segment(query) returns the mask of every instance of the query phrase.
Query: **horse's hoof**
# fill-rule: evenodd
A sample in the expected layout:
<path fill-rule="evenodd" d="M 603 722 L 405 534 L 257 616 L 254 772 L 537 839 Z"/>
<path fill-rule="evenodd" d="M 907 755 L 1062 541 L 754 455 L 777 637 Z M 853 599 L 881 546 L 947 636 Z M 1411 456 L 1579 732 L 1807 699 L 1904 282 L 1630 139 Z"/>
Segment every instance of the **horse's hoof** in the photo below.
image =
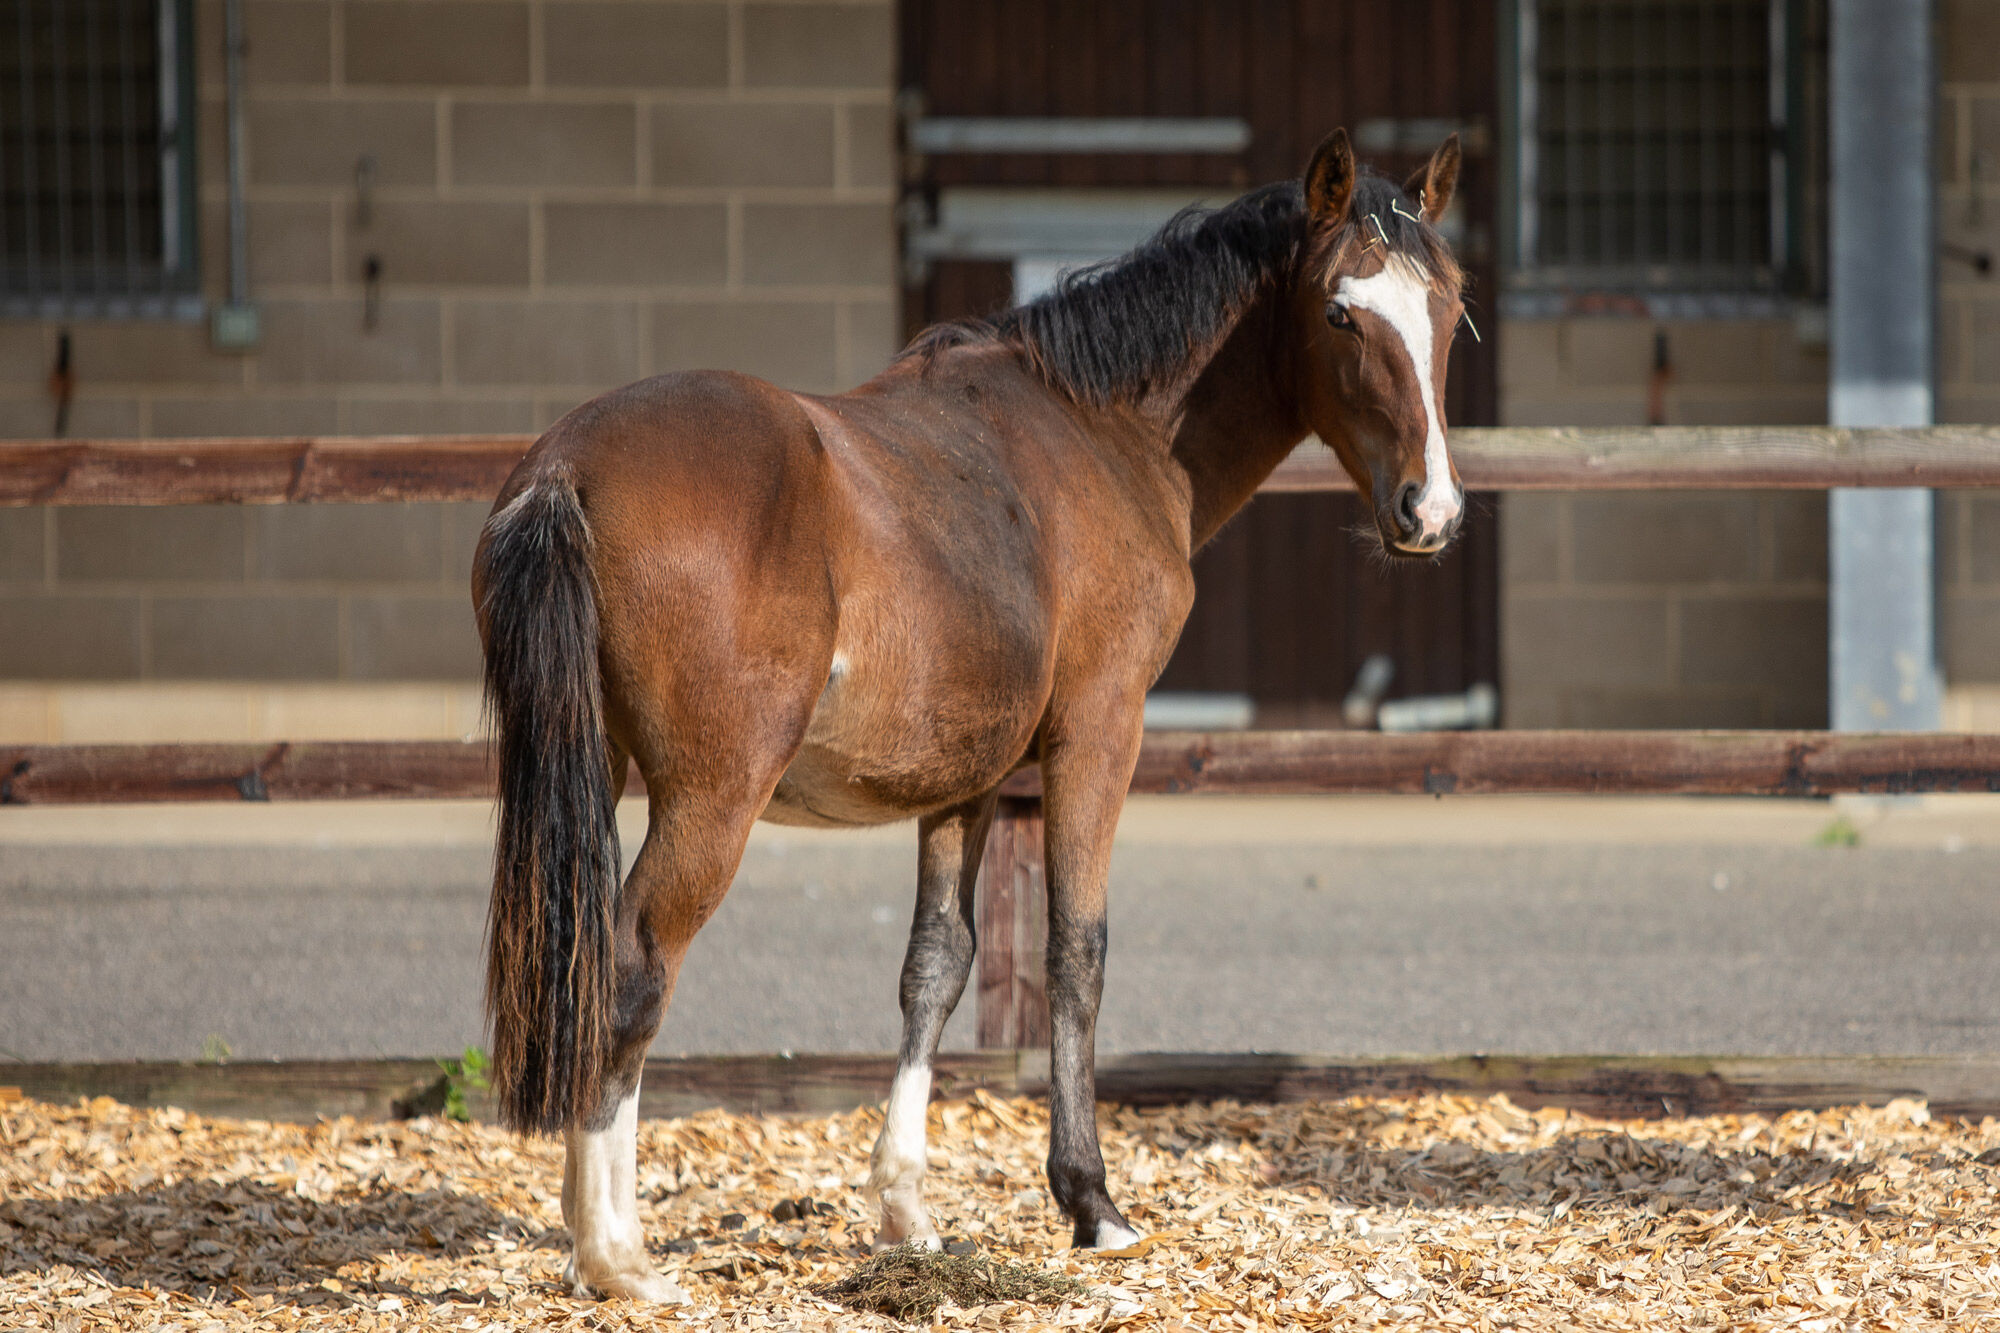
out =
<path fill-rule="evenodd" d="M 936 1253 L 942 1249 L 942 1242 L 936 1230 L 926 1223 L 922 1229 L 903 1235 L 894 1234 L 887 1227 L 879 1232 L 872 1246 L 873 1253 L 879 1254 L 903 1245 L 913 1245 L 924 1251 Z"/>
<path fill-rule="evenodd" d="M 578 1281 L 574 1286 L 578 1297 L 608 1299 L 625 1299 L 669 1305 L 691 1305 L 691 1298 L 678 1284 L 655 1272 L 636 1272 L 598 1278 L 587 1284 Z"/>
<path fill-rule="evenodd" d="M 1079 1247 L 1097 1251 L 1115 1251 L 1127 1249 L 1138 1244 L 1142 1238 L 1137 1232 L 1116 1222 L 1106 1220 L 1097 1223 L 1094 1234 L 1088 1244 Z"/>

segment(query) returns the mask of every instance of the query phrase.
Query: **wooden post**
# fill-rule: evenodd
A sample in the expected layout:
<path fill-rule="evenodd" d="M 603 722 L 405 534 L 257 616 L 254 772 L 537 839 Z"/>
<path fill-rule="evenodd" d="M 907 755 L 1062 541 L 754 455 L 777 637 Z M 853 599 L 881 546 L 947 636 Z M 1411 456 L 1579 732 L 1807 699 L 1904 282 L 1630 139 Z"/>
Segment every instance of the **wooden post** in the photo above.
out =
<path fill-rule="evenodd" d="M 1051 1039 L 1045 977 L 1046 893 L 1043 853 L 1044 821 L 1039 797 L 1002 796 L 985 848 L 977 890 L 978 950 L 977 1040 L 982 1049 L 1047 1048 Z"/>

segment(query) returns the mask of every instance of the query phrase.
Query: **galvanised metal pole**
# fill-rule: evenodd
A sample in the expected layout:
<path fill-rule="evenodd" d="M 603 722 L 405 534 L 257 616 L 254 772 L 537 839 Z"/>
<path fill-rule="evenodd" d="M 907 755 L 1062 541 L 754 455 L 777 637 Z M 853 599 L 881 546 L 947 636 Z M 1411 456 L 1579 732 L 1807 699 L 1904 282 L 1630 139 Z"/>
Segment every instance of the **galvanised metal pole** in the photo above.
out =
<path fill-rule="evenodd" d="M 244 201 L 243 162 L 243 61 L 246 41 L 241 0 L 224 0 L 225 36 L 227 195 L 229 250 L 228 299 L 230 306 L 245 306 L 249 299 L 246 210 Z"/>
<path fill-rule="evenodd" d="M 1932 132 L 1935 106 L 1931 0 L 1831 0 L 1831 422 L 1843 426 L 1920 426 L 1932 423 L 1935 300 Z M 1929 490 L 1834 490 L 1829 497 L 1831 726 L 1844 730 L 1923 730 L 1940 725 L 1942 685 L 1937 661 L 1933 550 L 1933 498 Z"/>
<path fill-rule="evenodd" d="M 244 195 L 244 60 L 246 45 L 242 0 L 224 0 L 226 109 L 227 207 L 229 258 L 227 300 L 211 312 L 211 339 L 216 348 L 243 351 L 253 349 L 260 340 L 259 320 L 256 309 L 250 304 L 247 217 Z"/>

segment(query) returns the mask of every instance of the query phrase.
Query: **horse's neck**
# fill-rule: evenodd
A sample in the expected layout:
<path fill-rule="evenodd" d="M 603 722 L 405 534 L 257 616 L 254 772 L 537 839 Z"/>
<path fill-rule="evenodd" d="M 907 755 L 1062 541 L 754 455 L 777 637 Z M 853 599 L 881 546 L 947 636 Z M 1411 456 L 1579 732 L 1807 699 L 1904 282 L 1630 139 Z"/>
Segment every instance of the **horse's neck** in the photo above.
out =
<path fill-rule="evenodd" d="M 1285 386 L 1293 379 L 1279 335 L 1283 317 L 1284 296 L 1274 292 L 1259 300 L 1239 321 L 1178 404 L 1171 442 L 1172 457 L 1187 476 L 1190 500 L 1189 529 L 1192 548 L 1198 549 L 1251 498 L 1259 486 L 1308 432 Z"/>

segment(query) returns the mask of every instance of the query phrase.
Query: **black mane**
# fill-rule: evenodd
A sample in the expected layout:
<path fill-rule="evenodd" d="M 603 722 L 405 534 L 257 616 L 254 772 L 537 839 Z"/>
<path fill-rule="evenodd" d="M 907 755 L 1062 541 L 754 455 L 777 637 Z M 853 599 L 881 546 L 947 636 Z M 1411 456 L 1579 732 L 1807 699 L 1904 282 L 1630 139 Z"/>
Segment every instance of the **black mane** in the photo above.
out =
<path fill-rule="evenodd" d="M 1357 177 L 1349 219 L 1308 256 L 1311 229 L 1300 182 L 1293 180 L 1265 186 L 1216 209 L 1186 208 L 1126 255 L 1068 273 L 1051 292 L 991 317 L 940 324 L 921 333 L 902 354 L 928 363 L 951 347 L 988 341 L 1013 344 L 1049 385 L 1077 402 L 1098 405 L 1141 399 L 1185 373 L 1190 359 L 1214 348 L 1257 296 L 1284 283 L 1307 259 L 1341 256 L 1350 245 L 1385 241 L 1390 251 L 1406 254 L 1455 283 L 1459 272 L 1437 232 L 1417 219 L 1414 204 L 1388 179 L 1364 169 Z"/>

